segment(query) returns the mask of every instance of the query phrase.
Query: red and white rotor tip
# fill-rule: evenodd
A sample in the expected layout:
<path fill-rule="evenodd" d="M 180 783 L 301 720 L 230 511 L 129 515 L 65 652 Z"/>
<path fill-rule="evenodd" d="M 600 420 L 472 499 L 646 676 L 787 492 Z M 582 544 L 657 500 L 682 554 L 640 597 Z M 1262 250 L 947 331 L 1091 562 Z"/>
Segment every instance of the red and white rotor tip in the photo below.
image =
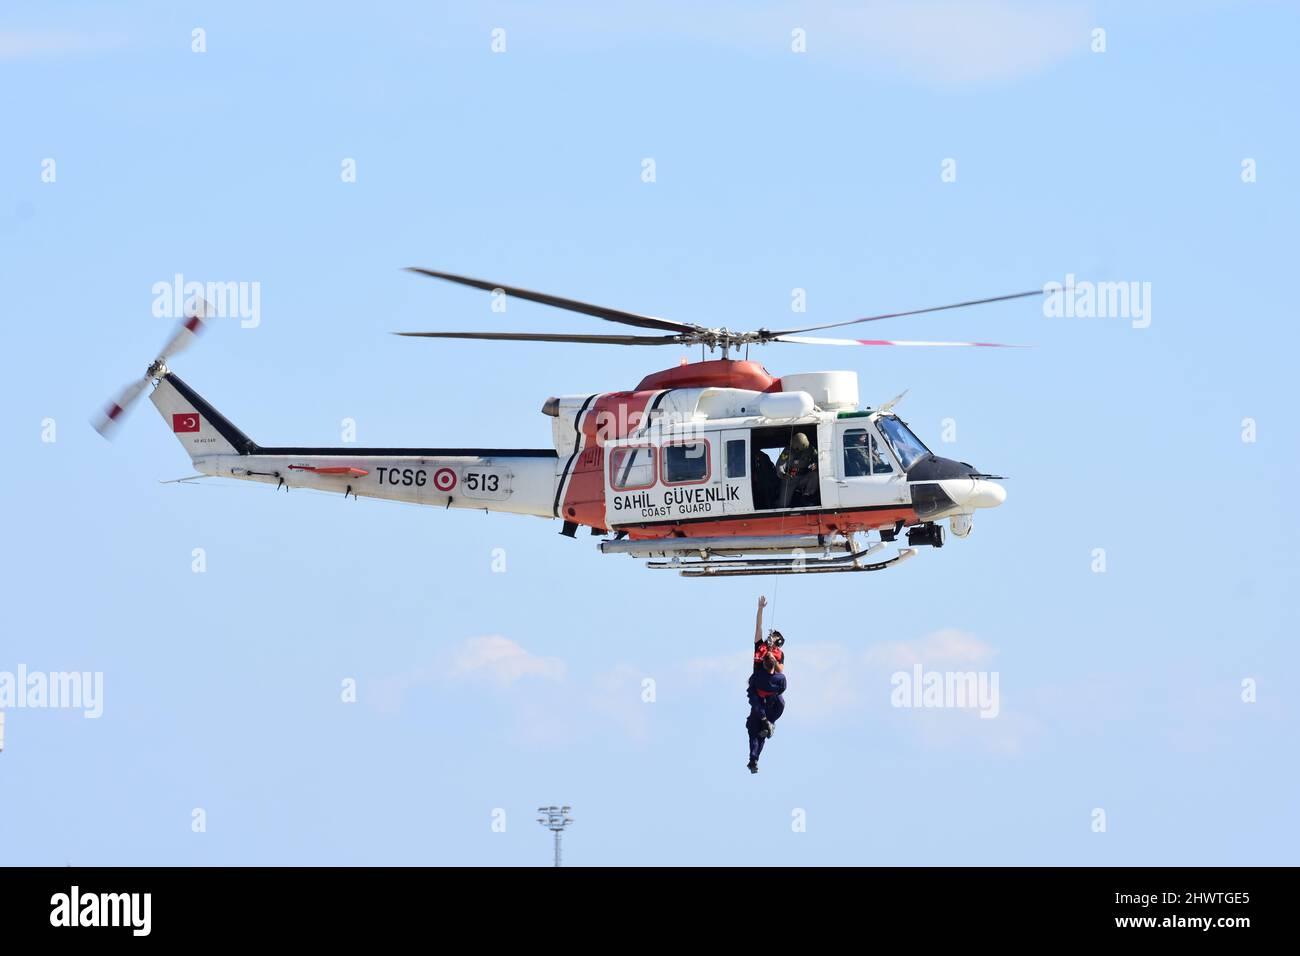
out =
<path fill-rule="evenodd" d="M 195 296 L 188 304 L 186 314 L 161 350 L 158 357 L 148 368 L 142 378 L 125 386 L 119 395 L 108 403 L 103 411 L 93 418 L 91 424 L 104 438 L 111 439 L 116 427 L 152 380 L 165 373 L 167 360 L 188 348 L 203 329 L 212 312 L 211 304 L 199 296 Z"/>

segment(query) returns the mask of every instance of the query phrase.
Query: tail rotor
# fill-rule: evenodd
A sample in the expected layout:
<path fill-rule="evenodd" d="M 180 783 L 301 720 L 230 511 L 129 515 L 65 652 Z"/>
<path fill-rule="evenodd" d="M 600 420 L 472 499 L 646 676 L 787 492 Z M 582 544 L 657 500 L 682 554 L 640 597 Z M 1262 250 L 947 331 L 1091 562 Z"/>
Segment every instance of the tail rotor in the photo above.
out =
<path fill-rule="evenodd" d="M 150 364 L 142 378 L 130 383 L 93 418 L 91 424 L 100 435 L 110 440 L 114 436 L 117 426 L 131 407 L 152 381 L 166 371 L 166 361 L 188 348 L 202 331 L 211 312 L 211 306 L 204 298 L 196 296 L 191 302 L 185 318 L 181 320 L 172 336 L 167 340 L 155 361 Z"/>

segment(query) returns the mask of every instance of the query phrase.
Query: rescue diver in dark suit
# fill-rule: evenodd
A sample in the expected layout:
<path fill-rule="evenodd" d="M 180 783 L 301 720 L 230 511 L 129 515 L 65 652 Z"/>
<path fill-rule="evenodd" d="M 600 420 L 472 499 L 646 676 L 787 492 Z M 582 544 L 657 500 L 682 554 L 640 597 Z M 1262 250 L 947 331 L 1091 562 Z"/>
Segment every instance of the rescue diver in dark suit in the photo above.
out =
<path fill-rule="evenodd" d="M 784 711 L 783 694 L 787 686 L 784 668 L 783 637 L 775 630 L 765 641 L 762 634 L 762 613 L 766 603 L 765 597 L 760 596 L 756 618 L 754 668 L 748 682 L 747 693 L 750 710 L 746 725 L 749 741 L 749 761 L 747 766 L 752 775 L 758 772 L 758 761 L 766 741 L 774 733 L 774 725 Z"/>

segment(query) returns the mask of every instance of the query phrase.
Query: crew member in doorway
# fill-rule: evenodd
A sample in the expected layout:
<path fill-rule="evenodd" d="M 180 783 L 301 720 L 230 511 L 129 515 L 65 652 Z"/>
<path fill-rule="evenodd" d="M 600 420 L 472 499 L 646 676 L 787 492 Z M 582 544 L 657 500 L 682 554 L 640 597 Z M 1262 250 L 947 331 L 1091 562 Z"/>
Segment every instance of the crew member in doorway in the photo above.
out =
<path fill-rule="evenodd" d="M 799 507 L 815 504 L 818 482 L 816 454 L 806 434 L 797 431 L 792 437 L 789 445 L 782 453 L 777 463 L 778 474 L 783 482 L 780 508 Z"/>

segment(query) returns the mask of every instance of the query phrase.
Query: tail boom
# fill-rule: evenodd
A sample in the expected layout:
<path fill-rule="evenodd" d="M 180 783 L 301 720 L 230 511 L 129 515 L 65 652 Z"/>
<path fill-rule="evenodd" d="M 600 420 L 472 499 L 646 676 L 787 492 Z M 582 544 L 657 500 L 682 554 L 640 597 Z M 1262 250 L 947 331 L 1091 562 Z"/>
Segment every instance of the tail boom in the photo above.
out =
<path fill-rule="evenodd" d="M 165 372 L 150 397 L 202 474 L 271 483 L 277 487 L 301 488 L 421 504 L 553 517 L 553 504 L 558 467 L 557 452 L 547 449 L 297 447 L 260 447 L 171 372 Z"/>

